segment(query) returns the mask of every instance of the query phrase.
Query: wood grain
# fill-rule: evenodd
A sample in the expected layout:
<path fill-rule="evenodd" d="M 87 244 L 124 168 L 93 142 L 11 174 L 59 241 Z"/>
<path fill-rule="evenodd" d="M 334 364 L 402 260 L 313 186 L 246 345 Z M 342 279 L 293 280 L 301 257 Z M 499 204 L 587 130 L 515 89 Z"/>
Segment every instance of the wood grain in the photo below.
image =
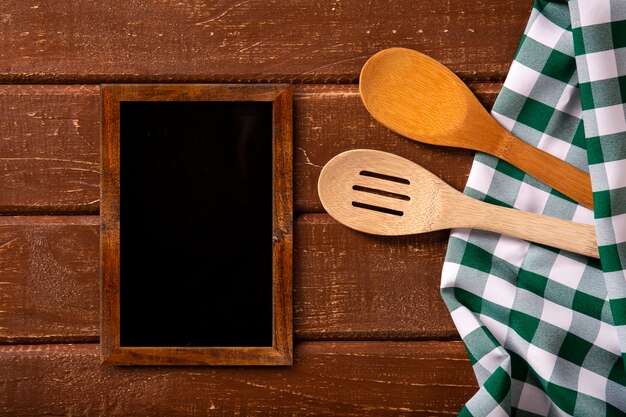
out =
<path fill-rule="evenodd" d="M 525 142 L 514 136 L 506 130 L 500 129 L 501 141 L 494 141 L 495 149 L 491 154 L 516 166 L 522 171 L 542 182 L 588 208 L 593 209 L 593 194 L 590 174 L 564 161 L 558 157 L 544 151 Z"/>
<path fill-rule="evenodd" d="M 125 416 L 224 416 L 228 415 L 301 416 L 429 416 L 454 415 L 477 389 L 471 366 L 461 342 L 307 342 L 296 345 L 294 365 L 289 367 L 231 367 L 227 368 L 197 367 L 116 367 L 99 365 L 98 345 L 0 346 L 0 367 L 3 375 L 0 413 L 14 417 L 40 415 Z"/>
<path fill-rule="evenodd" d="M 506 235 L 548 246 L 599 259 L 598 246 L 594 224 L 586 224 L 521 210 L 504 207 L 477 200 L 446 187 L 448 189 L 440 189 L 438 194 L 443 202 L 439 205 L 443 208 L 438 215 L 441 221 L 449 227 L 479 229 Z"/>
<path fill-rule="evenodd" d="M 503 80 L 531 12 L 532 1 L 496 1 L 464 0 L 429 2 L 372 0 L 366 3 L 356 0 L 336 2 L 314 1 L 263 0 L 188 2 L 174 0 L 135 2 L 122 1 L 94 2 L 86 0 L 63 2 L 44 0 L 33 4 L 19 0 L 6 0 L 3 4 L 0 20 L 0 82 L 58 83 L 93 82 L 307 82 L 323 83 L 356 82 L 359 70 L 366 59 L 380 49 L 396 46 L 418 49 L 439 60 L 467 80 Z"/>
<path fill-rule="evenodd" d="M 15 217 L 1 216 L 0 221 L 0 343 L 28 343 L 35 341 L 42 343 L 66 340 L 79 342 L 93 340 L 99 329 L 98 264 L 98 216 L 74 216 L 52 217 L 47 216 L 25 217 Z"/>
<path fill-rule="evenodd" d="M 448 238 L 448 232 L 438 232 L 412 236 L 390 237 L 367 235 L 350 229 L 338 223 L 326 214 L 307 214 L 299 217 L 295 226 L 295 292 L 294 296 L 296 335 L 303 339 L 447 339 L 459 337 L 439 293 L 440 276 Z"/>
<path fill-rule="evenodd" d="M 0 155 L 0 214 L 97 214 L 99 209 L 100 107 L 100 88 L 91 86 L 0 86 L 0 126 L 1 130 Z M 298 86 L 294 90 L 294 208 L 296 212 L 323 212 L 316 190 L 317 179 L 322 165 L 339 152 L 357 147 L 373 148 L 400 154 L 439 174 L 444 180 L 460 190 L 465 185 L 473 152 L 457 149 L 445 149 L 413 142 L 392 132 L 373 120 L 362 104 L 356 86 L 346 85 Z M 474 83 L 469 85 L 485 107 L 490 108 L 501 87 L 500 83 Z"/>
<path fill-rule="evenodd" d="M 7 213 L 90 213 L 97 212 L 99 201 L 99 183 L 100 94 L 98 86 L 29 86 L 2 85 L 0 92 L 0 213 Z M 4 10 L 0 14 L 1 22 Z"/>
<path fill-rule="evenodd" d="M 439 293 L 440 273 L 448 235 L 442 232 L 396 238 L 369 236 L 348 229 L 325 214 L 306 214 L 297 217 L 294 227 L 294 333 L 297 340 L 360 339 L 381 340 L 457 339 L 458 335 Z M 97 216 L 21 217 L 0 217 L 0 272 L 2 286 L 0 302 L 0 343 L 47 343 L 97 341 L 99 336 L 99 299 L 100 279 L 98 274 L 99 220 Z"/>

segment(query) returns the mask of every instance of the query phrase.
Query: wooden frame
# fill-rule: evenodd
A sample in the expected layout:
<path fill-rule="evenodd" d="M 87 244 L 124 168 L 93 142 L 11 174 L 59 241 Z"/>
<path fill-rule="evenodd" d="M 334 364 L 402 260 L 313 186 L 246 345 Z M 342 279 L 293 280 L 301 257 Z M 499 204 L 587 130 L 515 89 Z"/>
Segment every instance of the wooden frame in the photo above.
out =
<path fill-rule="evenodd" d="M 122 365 L 291 365 L 293 360 L 292 277 L 293 218 L 292 187 L 292 92 L 290 86 L 282 85 L 176 84 L 138 85 L 102 85 L 103 113 L 103 133 L 101 147 L 101 293 L 101 358 L 103 363 Z M 120 346 L 120 140 L 120 104 L 124 101 L 272 101 L 273 117 L 273 280 L 273 342 L 271 347 L 132 347 Z"/>

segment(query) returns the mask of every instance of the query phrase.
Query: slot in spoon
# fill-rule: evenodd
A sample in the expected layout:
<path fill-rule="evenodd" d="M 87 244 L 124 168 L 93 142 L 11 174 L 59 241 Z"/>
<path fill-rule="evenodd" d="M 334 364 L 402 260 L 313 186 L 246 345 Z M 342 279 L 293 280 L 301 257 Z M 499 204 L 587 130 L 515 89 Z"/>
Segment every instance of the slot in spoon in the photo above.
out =
<path fill-rule="evenodd" d="M 588 208 L 593 208 L 593 198 L 590 178 L 588 174 L 564 161 L 526 143 L 509 132 L 496 122 L 461 79 L 443 64 L 420 52 L 404 48 L 388 48 L 371 56 L 360 71 L 360 96 L 367 110 L 381 124 L 401 135 L 416 141 L 436 145 L 465 148 L 490 154 L 508 162 L 549 186 L 559 191 Z"/>
<path fill-rule="evenodd" d="M 332 158 L 322 169 L 318 182 L 318 194 L 325 209 L 335 219 L 346 226 L 365 233 L 393 236 L 421 233 L 452 228 L 473 228 L 500 233 L 584 255 L 599 258 L 594 226 L 498 206 L 476 200 L 458 191 L 418 164 L 397 155 L 381 151 L 365 149 L 357 149 L 341 153 Z"/>

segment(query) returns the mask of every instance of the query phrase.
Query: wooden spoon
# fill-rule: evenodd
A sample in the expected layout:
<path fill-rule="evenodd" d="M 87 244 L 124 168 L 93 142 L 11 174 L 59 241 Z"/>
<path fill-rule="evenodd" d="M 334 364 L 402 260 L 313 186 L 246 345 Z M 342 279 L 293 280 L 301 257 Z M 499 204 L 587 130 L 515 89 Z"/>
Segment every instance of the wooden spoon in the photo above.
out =
<path fill-rule="evenodd" d="M 362 232 L 381 235 L 407 235 L 453 228 L 475 228 L 504 234 L 581 254 L 599 258 L 594 226 L 498 206 L 476 200 L 456 190 L 427 170 L 415 163 L 397 155 L 375 150 L 357 149 L 344 152 L 334 157 L 323 167 L 318 182 L 318 193 L 324 207 L 331 216 L 344 225 Z"/>
<path fill-rule="evenodd" d="M 402 48 L 389 48 L 376 53 L 363 66 L 360 76 L 360 94 L 365 107 L 376 120 L 393 131 L 416 141 L 437 145 L 465 148 L 488 153 L 506 161 L 585 206 L 593 209 L 593 198 L 590 178 L 587 173 L 559 159 L 524 142 L 499 125 L 480 103 L 470 89 L 447 67 L 430 57 L 414 50 Z"/>

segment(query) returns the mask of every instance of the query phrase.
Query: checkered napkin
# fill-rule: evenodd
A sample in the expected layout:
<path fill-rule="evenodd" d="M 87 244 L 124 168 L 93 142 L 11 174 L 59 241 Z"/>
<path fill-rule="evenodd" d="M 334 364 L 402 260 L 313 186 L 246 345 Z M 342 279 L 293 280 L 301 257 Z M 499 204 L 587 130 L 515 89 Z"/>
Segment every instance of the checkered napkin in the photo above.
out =
<path fill-rule="evenodd" d="M 492 116 L 502 125 L 523 140 L 591 173 L 595 208 L 592 212 L 505 162 L 484 154 L 476 154 L 464 193 L 477 199 L 504 206 L 595 225 L 601 258 L 597 260 L 493 233 L 466 229 L 452 229 L 442 275 L 441 293 L 465 345 L 480 387 L 460 412 L 460 416 L 622 416 L 626 415 L 626 182 L 626 0 L 581 0 L 559 1 L 535 0 L 534 7 L 510 70 L 492 111 Z"/>

